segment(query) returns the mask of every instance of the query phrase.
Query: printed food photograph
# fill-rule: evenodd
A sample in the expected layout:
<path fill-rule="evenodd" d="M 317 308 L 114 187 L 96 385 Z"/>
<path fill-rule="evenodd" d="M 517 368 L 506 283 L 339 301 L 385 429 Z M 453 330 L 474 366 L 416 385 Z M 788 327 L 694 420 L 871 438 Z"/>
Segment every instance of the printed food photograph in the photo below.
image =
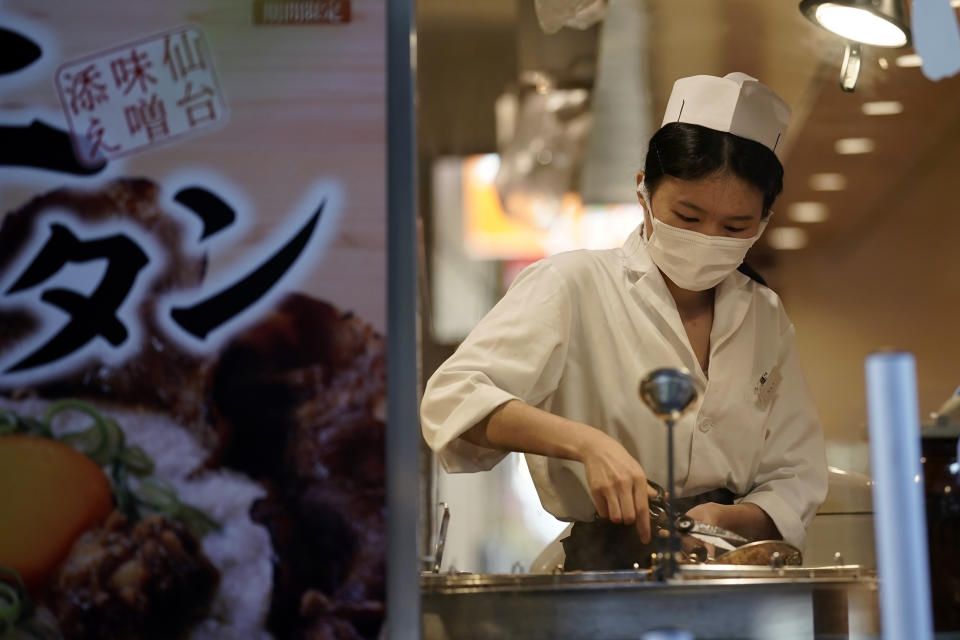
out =
<path fill-rule="evenodd" d="M 22 639 L 353 639 L 385 636 L 386 221 L 385 8 L 380 2 L 186 1 L 159 3 L 0 1 L 0 45 L 12 54 L 0 64 L 0 488 L 0 637 Z"/>

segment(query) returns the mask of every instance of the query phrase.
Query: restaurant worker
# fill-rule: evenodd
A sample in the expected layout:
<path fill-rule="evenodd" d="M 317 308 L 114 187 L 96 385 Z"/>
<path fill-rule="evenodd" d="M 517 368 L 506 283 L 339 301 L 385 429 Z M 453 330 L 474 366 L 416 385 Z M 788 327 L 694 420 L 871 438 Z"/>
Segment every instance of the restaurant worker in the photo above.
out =
<path fill-rule="evenodd" d="M 783 168 L 778 157 L 789 118 L 789 106 L 767 87 L 744 73 L 732 73 L 722 78 L 700 75 L 675 82 L 662 125 L 650 140 L 643 171 L 637 174 L 637 190 L 645 220 L 618 249 L 573 251 L 546 258 L 524 269 L 504 296 L 427 383 L 421 407 L 422 434 L 449 472 L 489 470 L 510 451 L 524 452 L 542 504 L 555 518 L 576 523 L 563 543 L 567 569 L 627 569 L 650 558 L 649 479 L 666 485 L 667 429 L 639 399 L 638 384 L 645 375 L 659 367 L 687 368 L 705 390 L 675 426 L 677 511 L 756 540 L 781 539 L 803 549 L 805 531 L 827 491 L 827 473 L 822 431 L 796 356 L 794 329 L 776 293 L 737 270 L 745 255 L 767 226 L 771 205 L 782 189 Z"/>

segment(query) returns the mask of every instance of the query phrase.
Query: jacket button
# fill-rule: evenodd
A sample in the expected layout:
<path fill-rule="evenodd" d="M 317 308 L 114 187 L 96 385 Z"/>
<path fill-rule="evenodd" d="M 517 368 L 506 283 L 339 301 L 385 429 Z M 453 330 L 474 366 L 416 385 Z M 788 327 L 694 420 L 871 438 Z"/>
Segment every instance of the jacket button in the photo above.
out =
<path fill-rule="evenodd" d="M 698 428 L 700 432 L 705 433 L 709 432 L 713 428 L 712 422 L 708 419 L 704 419 L 700 421 Z"/>

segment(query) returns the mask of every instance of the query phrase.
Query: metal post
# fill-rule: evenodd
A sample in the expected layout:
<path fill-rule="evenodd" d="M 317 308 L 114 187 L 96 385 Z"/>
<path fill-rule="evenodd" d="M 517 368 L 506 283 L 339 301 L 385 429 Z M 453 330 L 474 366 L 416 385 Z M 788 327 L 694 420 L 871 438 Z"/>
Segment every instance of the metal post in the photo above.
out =
<path fill-rule="evenodd" d="M 676 418 L 672 417 L 665 420 L 668 433 L 668 458 L 667 462 L 668 476 L 666 503 L 668 522 L 668 548 L 669 556 L 666 560 L 663 578 L 671 578 L 677 571 L 677 556 L 679 552 L 679 538 L 677 533 L 674 506 L 675 487 L 674 470 L 674 426 Z"/>
<path fill-rule="evenodd" d="M 933 636 L 922 469 L 921 464 L 919 415 L 917 399 L 915 363 L 912 355 L 904 352 L 885 352 L 868 355 L 865 366 L 873 485 L 874 523 L 876 541 L 883 637 L 890 640 L 930 640 Z"/>
<path fill-rule="evenodd" d="M 387 436 L 387 638 L 420 638 L 420 607 L 418 543 L 419 429 L 417 410 L 417 299 L 415 141 L 414 96 L 415 28 L 413 0 L 390 0 L 387 4 L 387 91 L 388 277 L 388 411 Z"/>

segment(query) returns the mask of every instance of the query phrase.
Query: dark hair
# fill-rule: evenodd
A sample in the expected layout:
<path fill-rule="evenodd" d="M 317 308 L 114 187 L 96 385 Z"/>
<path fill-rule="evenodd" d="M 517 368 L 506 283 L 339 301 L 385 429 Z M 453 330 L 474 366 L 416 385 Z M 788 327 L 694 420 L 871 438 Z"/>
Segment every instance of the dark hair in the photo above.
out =
<path fill-rule="evenodd" d="M 673 122 L 666 124 L 654 134 L 650 141 L 644 168 L 645 176 L 644 181 L 651 196 L 665 175 L 684 180 L 695 180 L 718 173 L 729 172 L 760 189 L 764 196 L 762 216 L 768 215 L 771 206 L 783 187 L 783 167 L 774 153 L 763 144 L 726 132 L 722 132 L 694 124 Z"/>

